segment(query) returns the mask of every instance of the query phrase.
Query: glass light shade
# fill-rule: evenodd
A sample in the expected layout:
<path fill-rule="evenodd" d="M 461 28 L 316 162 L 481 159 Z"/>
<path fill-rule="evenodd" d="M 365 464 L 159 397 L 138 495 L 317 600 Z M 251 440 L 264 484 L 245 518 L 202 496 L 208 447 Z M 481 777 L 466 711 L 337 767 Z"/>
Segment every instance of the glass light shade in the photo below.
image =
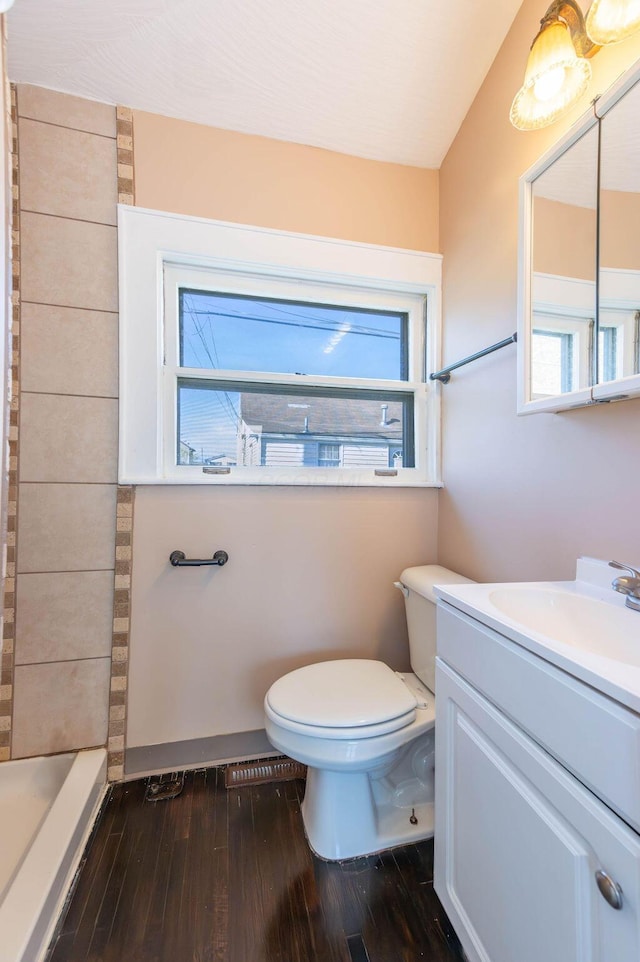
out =
<path fill-rule="evenodd" d="M 586 16 L 586 29 L 589 37 L 595 44 L 604 45 L 618 42 L 625 39 L 640 29 L 640 0 L 594 0 Z"/>
<path fill-rule="evenodd" d="M 560 115 L 577 101 L 587 88 L 591 75 L 591 67 L 587 60 L 577 56 L 568 27 L 562 22 L 557 21 L 546 25 L 537 36 L 530 51 L 523 85 L 514 98 L 510 114 L 511 123 L 519 129 L 528 130 L 541 128 L 554 122 Z"/>

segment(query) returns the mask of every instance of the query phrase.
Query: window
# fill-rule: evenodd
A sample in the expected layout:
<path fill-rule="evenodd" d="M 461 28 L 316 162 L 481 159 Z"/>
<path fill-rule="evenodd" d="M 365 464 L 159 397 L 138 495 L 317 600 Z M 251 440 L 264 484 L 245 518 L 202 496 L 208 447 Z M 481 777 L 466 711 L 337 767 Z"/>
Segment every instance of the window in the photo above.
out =
<path fill-rule="evenodd" d="M 531 341 L 531 399 L 575 391 L 590 386 L 592 379 L 593 343 L 595 323 L 593 318 L 546 313 L 539 311 L 533 313 L 533 325 Z"/>
<path fill-rule="evenodd" d="M 423 315 L 422 304 L 406 302 L 404 311 L 339 304 L 332 304 L 209 289 L 214 283 L 238 287 L 238 280 L 170 267 L 165 270 L 166 321 L 172 343 L 177 326 L 177 358 L 166 349 L 166 368 L 175 371 L 177 396 L 176 445 L 178 466 L 199 464 L 226 469 L 248 467 L 374 469 L 390 470 L 390 450 L 400 451 L 402 467 L 415 467 L 415 419 L 416 389 L 409 391 L 410 313 Z M 267 285 L 271 292 L 287 292 L 292 285 L 273 279 Z M 363 299 L 362 292 L 336 291 L 343 301 Z M 415 317 L 413 327 L 420 331 L 423 317 Z M 308 284 L 309 296 L 317 291 Z"/>
<path fill-rule="evenodd" d="M 599 383 L 632 376 L 640 370 L 640 312 L 634 309 L 619 309 L 601 307 L 599 318 L 598 335 Z"/>
<path fill-rule="evenodd" d="M 531 395 L 532 399 L 580 390 L 592 385 L 596 326 L 593 318 L 561 315 L 536 311 L 533 315 L 531 346 Z M 632 309 L 617 309 L 601 307 L 597 329 L 598 383 L 608 382 L 632 375 L 638 371 L 640 312 Z"/>
<path fill-rule="evenodd" d="M 341 463 L 341 449 L 339 444 L 318 443 L 318 465 L 322 467 L 339 467 Z"/>
<path fill-rule="evenodd" d="M 368 484 L 373 485 L 437 483 L 435 388 L 425 374 L 436 351 L 440 257 L 209 222 L 174 218 L 124 207 L 120 210 L 122 291 L 121 482 Z M 179 220 L 178 237 L 171 238 L 171 222 Z M 140 267 L 137 274 L 127 253 Z"/>

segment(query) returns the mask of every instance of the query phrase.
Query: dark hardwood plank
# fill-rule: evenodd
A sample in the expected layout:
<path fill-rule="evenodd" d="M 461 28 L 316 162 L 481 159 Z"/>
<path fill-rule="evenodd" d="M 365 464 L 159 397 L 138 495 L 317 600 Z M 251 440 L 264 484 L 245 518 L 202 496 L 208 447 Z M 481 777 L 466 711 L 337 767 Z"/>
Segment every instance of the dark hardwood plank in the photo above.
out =
<path fill-rule="evenodd" d="M 60 930 L 60 934 L 75 933 L 82 918 L 91 889 L 99 870 L 107 838 L 111 833 L 116 812 L 119 806 L 121 793 L 120 786 L 115 786 L 110 793 L 102 810 L 100 824 L 95 826 L 90 838 L 88 847 L 83 856 L 80 868 L 80 877 L 83 881 L 79 891 L 77 886 Z"/>
<path fill-rule="evenodd" d="M 87 891 L 84 889 L 82 876 L 80 879 L 77 892 L 71 902 L 70 912 L 74 910 L 74 902 L 77 896 L 80 906 L 78 910 L 80 917 L 72 933 L 65 932 L 65 926 L 62 927 L 62 934 L 72 934 L 74 939 L 63 942 L 67 947 L 67 954 L 62 954 L 64 950 L 58 941 L 51 958 L 51 962 L 63 962 L 67 959 L 88 959 L 90 947 L 96 924 L 122 839 L 122 834 L 109 834 L 104 841 L 104 846 L 102 846 L 96 872 Z"/>
<path fill-rule="evenodd" d="M 229 962 L 249 962 L 260 957 L 257 953 L 262 951 L 262 928 L 259 923 L 263 912 L 262 895 L 255 871 L 255 847 L 251 790 L 228 790 L 228 814 L 229 848 L 234 853 L 229 862 L 229 935 L 228 956 Z"/>
<path fill-rule="evenodd" d="M 228 849 L 226 843 L 226 791 L 223 784 L 216 785 L 215 770 L 197 772 L 194 781 L 191 829 L 187 853 L 188 870 L 185 882 L 185 899 L 181 912 L 181 933 L 177 941 L 183 948 L 191 944 L 191 955 L 185 956 L 201 962 L 223 962 L 226 958 L 226 948 L 228 944 Z M 220 825 L 224 826 L 224 835 L 220 835 Z M 223 840 L 224 846 L 216 845 Z"/>
<path fill-rule="evenodd" d="M 462 959 L 458 943 L 432 887 L 433 844 L 426 842 L 343 863 L 327 863 L 313 855 L 305 839 L 300 810 L 305 785 L 301 780 L 225 790 L 223 768 L 186 772 L 183 794 L 174 800 L 144 802 L 147 780 L 115 786 L 89 848 L 74 893 L 47 962 L 327 962 L 452 962 Z"/>
<path fill-rule="evenodd" d="M 94 943 L 94 949 L 100 947 L 103 959 L 113 962 L 127 958 L 144 960 L 146 956 L 144 949 L 147 926 L 155 879 L 158 868 L 158 841 L 163 837 L 165 821 L 169 812 L 162 802 L 143 804 L 142 799 L 130 814 L 127 823 L 123 844 L 130 856 L 123 873 L 122 883 L 109 935 L 104 943 Z"/>
<path fill-rule="evenodd" d="M 395 956 L 396 962 L 413 962 L 422 951 L 423 957 L 433 962 L 449 962 L 458 957 L 453 953 L 440 920 L 444 913 L 430 883 L 409 884 L 397 869 L 394 853 L 387 853 L 380 857 L 370 897 L 370 909 L 373 922 L 366 926 L 363 934 L 371 962 L 387 962 Z"/>
<path fill-rule="evenodd" d="M 355 859 L 342 863 L 340 876 L 337 880 L 340 910 L 342 914 L 343 923 L 348 936 L 360 935 L 373 924 L 372 907 L 372 899 L 376 881 L 378 856 L 371 856 L 366 858 Z"/>
<path fill-rule="evenodd" d="M 140 814 L 144 798 L 144 787 L 138 783 L 122 786 L 122 796 L 124 800 L 121 818 L 117 820 L 121 824 L 120 843 L 115 853 L 112 870 L 105 888 L 104 896 L 97 915 L 89 948 L 89 958 L 100 960 L 104 958 L 111 941 L 111 937 L 121 900 L 123 890 L 130 876 L 130 867 L 136 868 L 133 861 L 142 843 L 142 827 L 140 823 Z M 152 814 L 148 812 L 147 819 Z"/>
<path fill-rule="evenodd" d="M 393 854 L 399 871 L 405 879 L 411 878 L 414 885 L 433 881 L 433 870 L 434 848 L 433 838 L 420 843 L 408 845 L 394 850 Z"/>
<path fill-rule="evenodd" d="M 310 959 L 322 959 L 326 962 L 349 962 L 348 948 L 343 927 L 331 934 L 327 929 L 314 871 L 314 858 L 301 831 L 300 803 L 297 795 L 287 798 L 286 784 L 265 786 L 273 792 L 271 809 L 258 797 L 255 801 L 255 810 L 264 811 L 272 827 L 271 836 L 265 830 L 265 843 L 262 858 L 265 874 L 272 877 L 279 893 L 277 903 L 266 932 L 266 960 L 279 959 L 294 962 L 306 962 Z"/>
<path fill-rule="evenodd" d="M 142 942 L 140 944 L 140 962 L 157 962 L 161 959 L 165 927 L 165 915 L 172 870 L 172 860 L 177 819 L 176 804 L 180 804 L 180 797 L 173 800 L 160 801 L 152 803 L 145 803 L 147 808 L 153 807 L 162 818 L 161 829 L 156 838 L 156 858 L 152 877 L 149 884 L 147 913 Z"/>

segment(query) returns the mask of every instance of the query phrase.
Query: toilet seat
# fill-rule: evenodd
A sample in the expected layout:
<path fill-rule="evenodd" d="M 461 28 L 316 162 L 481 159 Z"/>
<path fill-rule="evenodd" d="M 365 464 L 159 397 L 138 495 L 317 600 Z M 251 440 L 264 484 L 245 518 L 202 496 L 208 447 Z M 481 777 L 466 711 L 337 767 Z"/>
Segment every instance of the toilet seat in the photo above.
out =
<path fill-rule="evenodd" d="M 310 665 L 296 670 L 282 677 L 270 688 L 265 700 L 265 710 L 268 717 L 281 727 L 307 735 L 333 739 L 367 738 L 396 731 L 410 724 L 415 720 L 417 701 L 415 695 L 405 684 L 401 678 L 382 662 L 364 659 L 346 659 Z"/>

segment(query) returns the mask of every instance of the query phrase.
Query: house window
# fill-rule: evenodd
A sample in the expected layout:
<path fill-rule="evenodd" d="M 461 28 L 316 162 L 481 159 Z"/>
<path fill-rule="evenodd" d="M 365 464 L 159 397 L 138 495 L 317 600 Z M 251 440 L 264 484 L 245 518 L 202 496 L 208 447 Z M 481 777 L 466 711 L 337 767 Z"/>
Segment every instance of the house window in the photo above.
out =
<path fill-rule="evenodd" d="M 124 208 L 120 210 L 121 250 L 124 280 L 121 302 L 123 389 L 121 395 L 121 481 L 226 484 L 435 484 L 437 420 L 433 415 L 435 386 L 425 377 L 436 349 L 440 259 L 436 256 L 185 219 L 175 238 L 168 216 Z M 150 309 L 159 292 L 161 296 L 154 326 Z M 129 261 L 140 261 L 138 275 Z"/>
<path fill-rule="evenodd" d="M 340 452 L 340 444 L 319 443 L 318 448 L 318 466 L 323 467 L 339 467 L 341 463 Z"/>

